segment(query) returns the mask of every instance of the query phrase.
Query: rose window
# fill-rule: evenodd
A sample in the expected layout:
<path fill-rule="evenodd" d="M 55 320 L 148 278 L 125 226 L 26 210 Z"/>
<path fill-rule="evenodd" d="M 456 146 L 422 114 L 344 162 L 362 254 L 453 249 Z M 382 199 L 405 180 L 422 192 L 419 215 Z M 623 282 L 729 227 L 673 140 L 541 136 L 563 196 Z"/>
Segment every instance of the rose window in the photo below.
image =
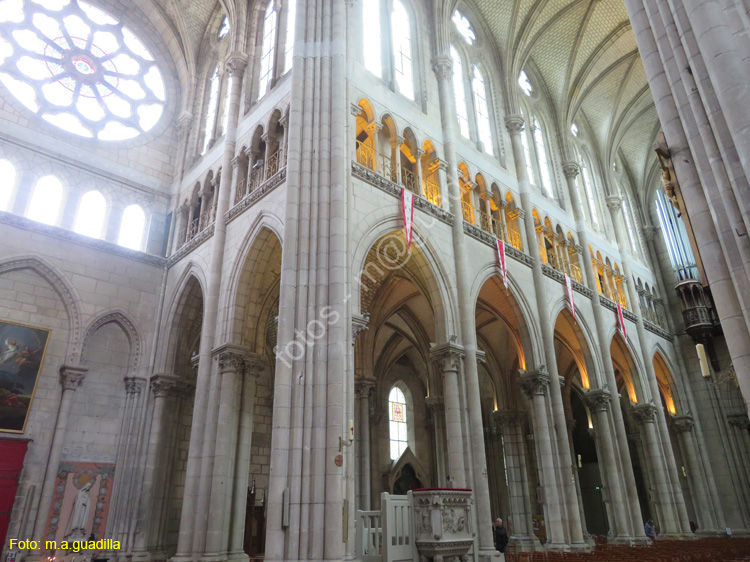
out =
<path fill-rule="evenodd" d="M 165 88 L 161 74 L 151 54 L 136 35 L 107 13 L 81 0 L 0 0 L 0 81 L 14 97 L 29 109 L 47 121 L 69 132 L 85 137 L 103 140 L 121 140 L 133 138 L 153 128 L 163 113 L 165 101 Z"/>

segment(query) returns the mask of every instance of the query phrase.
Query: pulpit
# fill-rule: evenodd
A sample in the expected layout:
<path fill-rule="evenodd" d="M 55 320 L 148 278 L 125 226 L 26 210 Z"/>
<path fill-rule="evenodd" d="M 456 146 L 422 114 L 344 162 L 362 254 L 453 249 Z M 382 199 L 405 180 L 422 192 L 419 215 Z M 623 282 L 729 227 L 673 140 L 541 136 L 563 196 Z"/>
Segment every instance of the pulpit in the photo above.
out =
<path fill-rule="evenodd" d="M 415 543 L 422 562 L 430 558 L 437 562 L 442 562 L 447 558 L 459 558 L 463 562 L 468 559 L 467 554 L 474 542 L 476 534 L 472 527 L 471 507 L 473 503 L 473 492 L 468 489 L 460 489 L 429 488 L 412 490 Z"/>

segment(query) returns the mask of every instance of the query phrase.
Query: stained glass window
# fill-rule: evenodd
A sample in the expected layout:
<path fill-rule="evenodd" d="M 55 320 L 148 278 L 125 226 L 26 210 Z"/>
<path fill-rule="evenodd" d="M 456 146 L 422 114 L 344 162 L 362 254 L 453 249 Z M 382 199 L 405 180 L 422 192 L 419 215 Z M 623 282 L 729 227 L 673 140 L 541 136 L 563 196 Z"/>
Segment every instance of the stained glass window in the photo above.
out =
<path fill-rule="evenodd" d="M 380 0 L 363 0 L 363 46 L 365 67 L 372 73 L 378 77 L 382 77 L 382 59 L 381 48 L 380 17 Z"/>
<path fill-rule="evenodd" d="M 533 91 L 533 87 L 529 80 L 527 75 L 526 75 L 525 71 L 521 71 L 519 76 L 518 83 L 525 95 L 530 96 Z"/>
<path fill-rule="evenodd" d="M 276 0 L 271 0 L 268 4 L 264 15 L 263 34 L 260 67 L 259 97 L 261 97 L 267 92 L 273 73 L 273 63 L 275 42 L 277 23 L 277 13 L 274 6 Z"/>
<path fill-rule="evenodd" d="M 104 222 L 106 207 L 106 202 L 104 196 L 97 190 L 87 192 L 81 199 L 74 224 L 73 230 L 81 234 L 95 238 L 100 238 L 102 233 L 102 229 Z"/>
<path fill-rule="evenodd" d="M 5 0 L 0 3 L 0 81 L 17 100 L 49 123 L 80 136 L 102 140 L 121 140 L 135 137 L 153 128 L 161 117 L 166 99 L 164 82 L 152 55 L 136 35 L 107 13 L 82 0 Z"/>
<path fill-rule="evenodd" d="M 34 188 L 27 212 L 28 218 L 50 225 L 54 225 L 58 222 L 63 195 L 63 187 L 60 181 L 57 177 L 49 175 L 39 179 Z"/>
<path fill-rule="evenodd" d="M 452 45 L 450 51 L 453 64 L 453 76 L 454 92 L 457 116 L 459 124 L 459 129 L 462 136 L 469 139 L 469 133 L 468 114 L 466 101 L 461 58 L 455 48 Z"/>
<path fill-rule="evenodd" d="M 549 197 L 553 197 L 552 183 L 550 173 L 543 132 L 537 118 L 534 121 L 534 137 L 537 156 L 541 178 L 542 186 Z"/>
<path fill-rule="evenodd" d="M 408 444 L 406 402 L 404 394 L 398 387 L 394 387 L 389 394 L 389 424 L 390 446 L 390 458 L 393 460 L 398 460 L 406 449 Z"/>
<path fill-rule="evenodd" d="M 456 28 L 459 33 L 469 45 L 472 45 L 476 38 L 476 35 L 468 19 L 457 10 L 455 10 L 452 19 Z"/>
<path fill-rule="evenodd" d="M 218 74 L 218 66 L 214 71 L 214 72 L 210 81 L 210 90 L 205 120 L 204 136 L 201 154 L 205 154 L 212 139 L 214 134 L 216 113 L 217 111 L 219 88 L 220 82 Z"/>
<path fill-rule="evenodd" d="M 483 76 L 477 65 L 474 65 L 474 75 L 472 85 L 474 96 L 478 131 L 480 141 L 483 143 L 484 151 L 491 155 L 494 154 L 493 149 L 493 142 L 487 100 L 487 92 Z"/>
<path fill-rule="evenodd" d="M 411 28 L 409 15 L 407 11 L 400 0 L 394 0 L 392 16 L 392 34 L 394 54 L 394 67 L 396 82 L 399 92 L 409 99 L 414 99 L 414 91 L 412 61 Z"/>
<path fill-rule="evenodd" d="M 136 250 L 141 250 L 143 239 L 145 224 L 145 214 L 139 205 L 131 205 L 124 210 L 118 240 L 118 244 L 122 246 Z"/>
<path fill-rule="evenodd" d="M 293 60 L 293 50 L 295 34 L 296 4 L 297 0 L 288 0 L 286 31 L 285 50 L 285 57 L 284 72 L 288 71 L 292 68 Z"/>

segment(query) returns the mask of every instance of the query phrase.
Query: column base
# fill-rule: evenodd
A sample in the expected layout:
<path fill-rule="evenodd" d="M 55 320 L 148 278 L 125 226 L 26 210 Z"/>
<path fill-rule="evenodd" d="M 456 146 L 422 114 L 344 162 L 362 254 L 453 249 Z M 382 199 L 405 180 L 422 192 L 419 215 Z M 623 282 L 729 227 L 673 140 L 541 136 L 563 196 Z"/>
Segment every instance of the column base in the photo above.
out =
<path fill-rule="evenodd" d="M 557 543 L 553 543 L 549 542 L 544 544 L 544 550 L 551 551 L 565 552 L 570 551 L 572 547 L 568 544 L 563 542 Z"/>
<path fill-rule="evenodd" d="M 535 535 L 531 534 L 532 535 L 511 535 L 509 542 L 508 549 L 512 552 L 532 552 L 540 550 L 544 550 L 539 540 Z"/>
<path fill-rule="evenodd" d="M 585 542 L 577 542 L 570 545 L 566 545 L 569 552 L 590 552 L 593 548 Z"/>
<path fill-rule="evenodd" d="M 199 557 L 199 562 L 227 562 L 229 558 L 228 557 L 228 553 L 224 552 L 213 552 L 211 553 L 205 553 Z"/>
<path fill-rule="evenodd" d="M 691 538 L 692 534 L 690 536 L 680 532 L 670 532 L 668 533 L 664 533 L 656 536 L 656 540 L 687 540 Z"/>
<path fill-rule="evenodd" d="M 647 537 L 618 536 L 616 537 L 608 537 L 607 543 L 609 544 L 625 546 L 645 546 L 650 545 L 652 541 Z"/>
<path fill-rule="evenodd" d="M 195 562 L 195 558 L 192 553 L 178 553 L 169 560 L 169 562 Z"/>
<path fill-rule="evenodd" d="M 136 551 L 129 554 L 129 560 L 132 560 L 134 562 L 150 562 L 165 561 L 169 560 L 169 558 L 166 553 L 167 552 L 157 551 L 152 552 L 145 550 L 143 551 Z"/>
<path fill-rule="evenodd" d="M 229 552 L 227 555 L 227 560 L 234 562 L 246 562 L 249 560 L 249 556 L 243 551 L 238 551 L 236 552 Z"/>
<path fill-rule="evenodd" d="M 497 562 L 497 557 L 501 557 L 504 555 L 495 549 L 487 550 L 481 550 L 481 548 L 476 556 L 477 562 Z"/>

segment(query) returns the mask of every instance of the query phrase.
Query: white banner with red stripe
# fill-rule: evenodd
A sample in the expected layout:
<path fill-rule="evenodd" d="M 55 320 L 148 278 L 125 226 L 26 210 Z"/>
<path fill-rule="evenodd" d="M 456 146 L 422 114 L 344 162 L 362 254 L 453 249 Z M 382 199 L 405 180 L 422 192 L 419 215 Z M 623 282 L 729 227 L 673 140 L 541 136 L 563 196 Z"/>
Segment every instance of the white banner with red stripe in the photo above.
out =
<path fill-rule="evenodd" d="M 617 306 L 617 317 L 618 323 L 622 333 L 624 339 L 627 339 L 627 336 L 621 304 L 618 301 Z"/>
<path fill-rule="evenodd" d="M 570 307 L 573 315 L 574 320 L 576 320 L 576 312 L 574 300 L 574 296 L 572 284 L 572 279 L 568 275 L 564 275 L 567 293 L 568 298 Z"/>
<path fill-rule="evenodd" d="M 503 282 L 506 289 L 508 288 L 507 273 L 506 265 L 505 242 L 502 240 L 497 240 L 497 249 L 498 259 L 500 264 L 503 277 Z"/>
<path fill-rule="evenodd" d="M 410 247 L 413 234 L 413 221 L 414 199 L 414 194 L 402 187 L 402 209 L 406 239 L 407 243 L 407 248 Z"/>

